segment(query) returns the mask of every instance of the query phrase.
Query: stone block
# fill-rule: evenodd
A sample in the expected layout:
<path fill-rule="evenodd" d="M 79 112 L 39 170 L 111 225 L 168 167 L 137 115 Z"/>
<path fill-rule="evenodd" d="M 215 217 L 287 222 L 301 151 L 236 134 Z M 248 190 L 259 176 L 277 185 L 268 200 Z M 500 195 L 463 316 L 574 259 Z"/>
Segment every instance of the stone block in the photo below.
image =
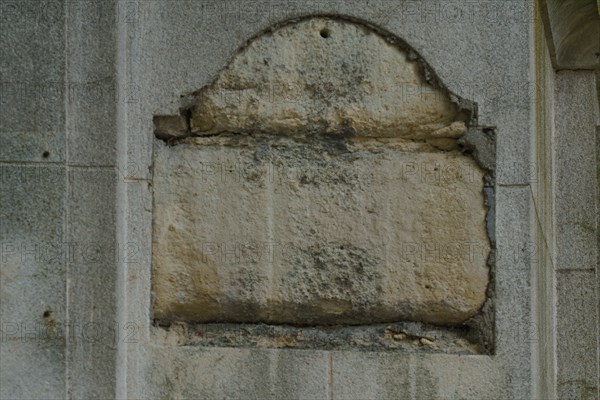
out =
<path fill-rule="evenodd" d="M 66 261 L 69 254 L 69 245 L 65 243 L 63 225 L 65 202 L 65 176 L 64 169 L 60 167 L 36 165 L 27 166 L 1 165 L 0 170 L 0 239 L 1 244 L 0 265 L 0 295 L 3 321 L 35 324 L 43 322 L 43 313 L 51 310 L 59 320 L 64 321 L 65 309 L 65 287 Z"/>
<path fill-rule="evenodd" d="M 226 67 L 213 84 L 195 93 L 196 102 L 183 117 L 190 117 L 189 134 L 201 137 L 177 140 L 174 146 L 157 146 L 154 169 L 154 269 L 155 319 L 172 320 L 285 323 L 296 324 L 364 324 L 409 319 L 443 324 L 461 323 L 478 313 L 485 300 L 488 278 L 487 259 L 490 247 L 486 229 L 487 206 L 483 190 L 484 171 L 471 156 L 461 153 L 461 141 L 471 117 L 469 103 L 452 95 L 432 76 L 427 63 L 397 38 L 366 25 L 325 18 L 312 18 L 277 27 L 273 32 L 254 38 Z M 483 163 L 493 168 L 493 157 Z"/>
<path fill-rule="evenodd" d="M 406 319 L 443 323 L 461 322 L 477 313 L 485 298 L 488 279 L 487 257 L 490 246 L 486 235 L 482 172 L 473 161 L 459 153 L 402 151 L 390 144 L 375 147 L 375 152 L 360 146 L 335 154 L 334 142 L 319 142 L 309 145 L 283 140 L 233 138 L 197 139 L 191 144 L 157 148 L 153 187 L 155 192 L 153 261 L 154 269 L 155 318 L 169 320 L 222 321 L 320 324 L 385 322 Z"/>
<path fill-rule="evenodd" d="M 66 398 L 65 383 L 65 374 L 64 339 L 56 340 L 29 339 L 29 341 L 20 337 L 15 340 L 0 340 L 0 399 L 40 399 L 57 400 Z"/>
<path fill-rule="evenodd" d="M 64 37 L 65 21 L 63 1 L 2 1 L 0 5 L 0 24 L 2 28 L 0 35 L 0 139 L 3 143 L 0 147 L 0 161 L 46 161 L 57 162 L 64 161 L 65 111 L 65 48 Z"/>
<path fill-rule="evenodd" d="M 391 399 L 395 398 L 418 399 L 485 399 L 512 398 L 506 386 L 507 378 L 497 368 L 492 358 L 485 356 L 436 355 L 421 355 L 402 353 L 386 353 L 334 352 L 332 356 L 332 398 L 351 399 Z"/>
<path fill-rule="evenodd" d="M 117 7 L 124 2 L 83 1 L 67 2 L 66 9 L 69 22 L 66 26 L 65 38 L 69 65 L 66 76 L 69 91 L 67 100 L 68 154 L 68 163 L 76 165 L 91 165 L 100 166 L 115 165 L 116 145 L 116 119 L 117 107 L 123 103 L 117 96 L 116 69 L 117 61 L 116 40 L 116 19 Z"/>
<path fill-rule="evenodd" d="M 557 329 L 557 387 L 559 398 L 593 398 L 598 396 L 598 377 L 600 373 L 598 362 L 598 348 L 596 344 L 599 336 L 598 323 L 600 317 L 598 312 L 597 275 L 592 271 L 558 271 L 557 276 L 557 303 L 556 307 Z"/>
<path fill-rule="evenodd" d="M 591 71 L 565 71 L 557 74 L 556 87 L 557 99 L 556 99 L 555 170 L 556 176 L 554 186 L 556 195 L 555 208 L 561 211 L 556 214 L 556 264 L 558 269 L 584 269 L 595 268 L 598 257 L 598 249 L 597 245 L 598 231 L 595 219 L 597 212 L 597 191 L 598 181 L 596 175 L 596 126 L 598 122 L 598 112 L 597 95 L 595 91 L 595 74 Z"/>
<path fill-rule="evenodd" d="M 116 350 L 118 341 L 124 333 L 125 322 L 117 325 L 115 292 L 117 271 L 116 264 L 122 257 L 126 257 L 131 249 L 126 243 L 117 243 L 115 239 L 116 223 L 115 201 L 116 171 L 112 168 L 84 167 L 68 168 L 68 204 L 69 210 L 67 232 L 68 240 L 75 252 L 69 263 L 69 278 L 68 282 L 70 322 L 76 329 L 77 334 L 72 336 L 67 357 L 69 364 L 78 367 L 69 369 L 69 393 L 76 398 L 99 399 L 111 398 L 115 396 L 114 383 Z"/>
<path fill-rule="evenodd" d="M 145 385 L 143 391 L 143 398 L 158 398 L 181 399 L 195 398 L 210 399 L 289 399 L 293 398 L 304 399 L 320 399 L 327 398 L 329 377 L 328 368 L 328 357 L 326 352 L 310 351 L 230 349 L 208 349 L 185 347 L 175 347 L 157 348 L 151 359 L 146 380 L 149 384 Z"/>
<path fill-rule="evenodd" d="M 69 254 L 68 245 L 64 242 L 65 178 L 64 167 L 37 165 L 0 165 L 0 398 L 65 398 L 65 388 L 66 276 L 66 260 Z"/>

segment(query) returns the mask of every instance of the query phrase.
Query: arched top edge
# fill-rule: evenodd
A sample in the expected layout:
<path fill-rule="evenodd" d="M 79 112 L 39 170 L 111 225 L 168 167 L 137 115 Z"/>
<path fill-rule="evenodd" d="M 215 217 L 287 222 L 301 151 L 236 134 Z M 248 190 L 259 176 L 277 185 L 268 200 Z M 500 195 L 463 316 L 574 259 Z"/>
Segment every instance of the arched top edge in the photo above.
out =
<path fill-rule="evenodd" d="M 345 14 L 323 13 L 313 13 L 290 18 L 279 21 L 259 31 L 244 41 L 242 45 L 238 47 L 230 57 L 225 65 L 225 69 L 234 60 L 236 56 L 245 50 L 251 43 L 267 34 L 273 33 L 285 27 L 309 20 L 319 18 L 356 24 L 378 35 L 388 43 L 400 50 L 405 52 L 418 63 L 421 73 L 431 85 L 444 91 L 458 104 L 461 109 L 471 114 L 471 122 L 475 124 L 477 116 L 477 106 L 475 102 L 464 98 L 449 90 L 435 70 L 418 51 L 405 40 L 396 34 L 371 22 L 361 18 Z M 218 74 L 209 84 L 210 87 L 218 78 Z M 192 95 L 196 94 L 202 90 L 202 88 L 191 93 Z"/>
<path fill-rule="evenodd" d="M 403 39 L 393 33 L 367 21 L 355 17 L 327 14 L 311 14 L 278 22 L 256 33 L 240 46 L 212 82 L 187 96 L 187 104 L 181 110 L 189 134 L 177 136 L 209 136 L 225 132 L 236 133 L 262 133 L 286 136 L 298 136 L 320 134 L 340 134 L 345 137 L 395 137 L 409 139 L 457 139 L 465 134 L 468 127 L 477 125 L 477 113 L 476 104 L 450 91 L 427 61 Z"/>

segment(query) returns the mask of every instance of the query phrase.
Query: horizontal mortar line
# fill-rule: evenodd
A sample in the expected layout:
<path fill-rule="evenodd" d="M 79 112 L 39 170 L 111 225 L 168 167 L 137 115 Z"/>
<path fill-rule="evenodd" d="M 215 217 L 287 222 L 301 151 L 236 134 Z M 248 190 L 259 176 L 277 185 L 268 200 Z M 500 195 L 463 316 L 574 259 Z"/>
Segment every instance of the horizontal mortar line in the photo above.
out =
<path fill-rule="evenodd" d="M 570 67 L 565 67 L 563 68 L 556 68 L 555 71 L 558 72 L 578 72 L 582 71 L 589 72 L 595 72 L 596 70 L 596 68 L 590 67 L 576 68 Z"/>
<path fill-rule="evenodd" d="M 500 187 L 508 187 L 508 188 L 512 187 L 523 188 L 527 188 L 531 186 L 529 183 L 519 183 L 507 184 L 503 184 L 497 183 L 497 186 Z"/>
<path fill-rule="evenodd" d="M 38 135 L 49 136 L 61 139 L 65 137 L 65 133 L 63 129 L 47 130 L 36 130 L 32 129 L 30 130 L 0 130 L 0 136 L 12 136 L 19 135 L 23 136 L 30 135 Z"/>
<path fill-rule="evenodd" d="M 0 160 L 0 165 L 17 166 L 41 166 L 39 165 L 57 166 L 64 167 L 66 162 L 62 161 L 4 161 Z"/>
<path fill-rule="evenodd" d="M 66 167 L 74 168 L 91 169 L 115 169 L 118 167 L 115 165 L 90 165 L 72 164 L 66 163 Z"/>
<path fill-rule="evenodd" d="M 80 85 L 97 83 L 114 79 L 117 75 L 109 75 L 93 80 L 67 80 L 63 79 L 49 80 L 38 80 L 40 81 L 32 80 L 26 80 L 0 81 L 0 85 L 29 85 L 42 86 L 52 84 L 60 85 L 69 84 L 76 84 Z"/>
<path fill-rule="evenodd" d="M 594 268 L 555 268 L 556 272 L 560 273 L 567 272 L 596 272 L 596 269 Z"/>
<path fill-rule="evenodd" d="M 97 169 L 113 169 L 118 167 L 115 165 L 85 165 L 65 163 L 64 161 L 4 161 L 0 161 L 0 165 L 13 166 L 45 166 L 68 167 L 74 168 Z"/>
<path fill-rule="evenodd" d="M 133 183 L 148 182 L 148 183 L 152 182 L 152 180 L 148 178 L 127 178 L 122 180 L 124 181 L 122 182 L 129 183 Z"/>

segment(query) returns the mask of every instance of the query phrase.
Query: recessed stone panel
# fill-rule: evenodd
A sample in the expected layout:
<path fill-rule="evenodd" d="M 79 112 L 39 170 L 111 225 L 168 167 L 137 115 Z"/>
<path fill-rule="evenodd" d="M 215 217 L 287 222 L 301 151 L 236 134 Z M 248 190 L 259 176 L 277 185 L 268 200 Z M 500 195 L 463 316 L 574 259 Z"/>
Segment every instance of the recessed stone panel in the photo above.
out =
<path fill-rule="evenodd" d="M 366 324 L 408 320 L 445 324 L 461 323 L 478 313 L 486 298 L 490 244 L 487 236 L 483 170 L 475 160 L 461 151 L 460 140 L 467 128 L 469 113 L 441 86 L 425 63 L 407 46 L 364 25 L 324 18 L 314 18 L 285 25 L 255 38 L 236 55 L 211 86 L 198 90 L 178 129 L 165 136 L 158 116 L 157 135 L 171 141 L 166 145 L 158 140 L 155 147 L 153 188 L 154 194 L 153 283 L 155 319 L 171 321 L 268 323 L 301 325 Z"/>

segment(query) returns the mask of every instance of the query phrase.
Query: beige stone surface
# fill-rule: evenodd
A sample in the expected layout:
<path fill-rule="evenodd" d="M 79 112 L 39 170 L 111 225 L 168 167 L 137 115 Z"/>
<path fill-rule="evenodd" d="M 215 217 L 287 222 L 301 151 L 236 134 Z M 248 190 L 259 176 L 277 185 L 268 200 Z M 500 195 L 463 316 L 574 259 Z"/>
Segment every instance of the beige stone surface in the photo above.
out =
<path fill-rule="evenodd" d="M 180 139 L 172 146 L 157 142 L 154 155 L 153 310 L 156 319 L 207 322 L 259 322 L 302 325 L 357 324 L 412 320 L 444 324 L 460 323 L 477 314 L 485 300 L 489 273 L 487 262 L 490 246 L 485 227 L 486 209 L 483 192 L 483 171 L 472 158 L 460 152 L 455 140 L 465 133 L 463 116 L 445 92 L 428 84 L 414 58 L 369 29 L 352 23 L 318 18 L 291 24 L 259 37 L 239 52 L 212 85 L 198 91 L 190 122 L 193 138 Z"/>
<path fill-rule="evenodd" d="M 155 318 L 171 320 L 261 322 L 300 324 L 320 324 L 339 323 L 360 324 L 407 319 L 443 323 L 458 323 L 477 313 L 484 300 L 488 277 L 486 262 L 489 246 L 485 230 L 482 172 L 475 162 L 456 151 L 445 152 L 424 144 L 386 142 L 375 148 L 350 143 L 345 150 L 330 147 L 331 143 L 317 140 L 309 145 L 289 139 L 234 137 L 196 138 L 183 145 L 156 148 L 154 184 L 155 198 L 153 259 L 154 269 Z"/>
<path fill-rule="evenodd" d="M 232 61 L 213 83 L 197 93 L 198 102 L 192 113 L 191 130 L 195 135 L 206 135 L 224 132 L 266 132 L 281 135 L 304 135 L 316 132 L 325 132 L 372 137 L 439 138 L 455 138 L 464 133 L 465 126 L 456 106 L 443 91 L 427 83 L 420 72 L 420 67 L 414 54 L 409 54 L 368 28 L 345 21 L 315 18 L 288 25 L 251 41 Z"/>

